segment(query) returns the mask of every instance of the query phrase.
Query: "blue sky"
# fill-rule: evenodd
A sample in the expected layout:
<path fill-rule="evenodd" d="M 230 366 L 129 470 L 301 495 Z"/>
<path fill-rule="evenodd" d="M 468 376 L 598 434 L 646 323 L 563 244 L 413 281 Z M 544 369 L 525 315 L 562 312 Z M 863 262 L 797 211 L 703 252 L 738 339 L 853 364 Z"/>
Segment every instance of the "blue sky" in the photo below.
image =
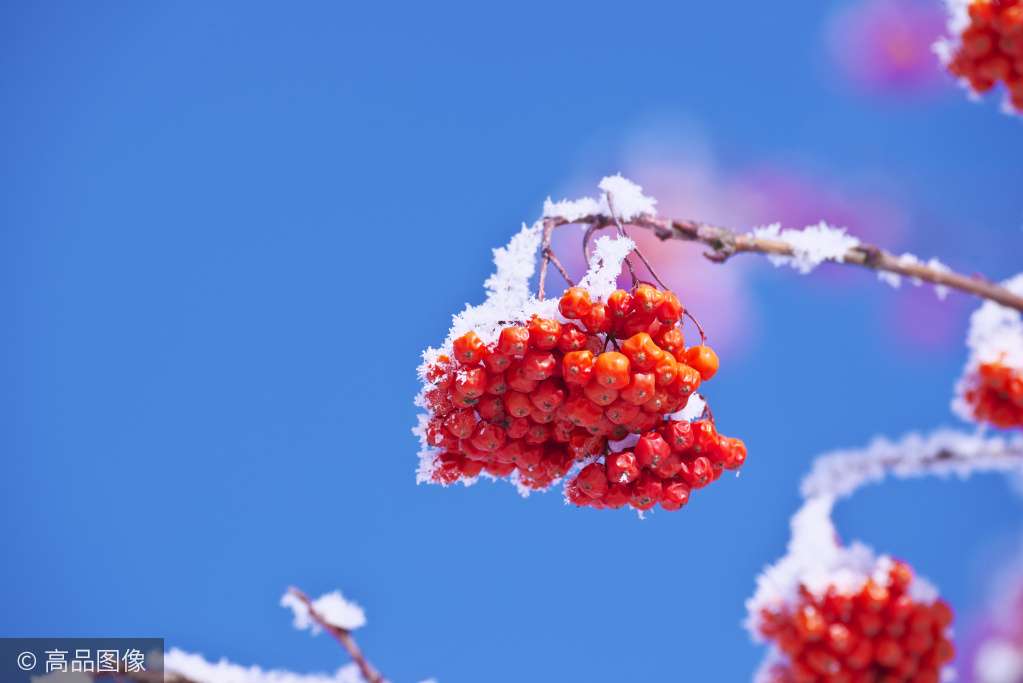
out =
<path fill-rule="evenodd" d="M 1023 242 L 1023 141 L 1019 121 L 999 114 L 996 103 L 972 104 L 953 85 L 922 99 L 872 99 L 849 89 L 829 65 L 819 35 L 835 3 L 518 3 L 507 9 L 471 3 L 430 4 L 88 3 L 6 3 L 0 10 L 0 249 L 4 320 L 0 424 L 0 541 L 9 550 L 0 569 L 0 634 L 153 635 L 209 657 L 301 670 L 332 670 L 345 659 L 332 643 L 293 631 L 277 599 L 292 582 L 314 594 L 339 587 L 369 612 L 359 642 L 395 683 L 436 675 L 442 681 L 587 680 L 744 680 L 762 655 L 738 626 L 757 570 L 782 552 L 800 478 L 814 453 L 888 434 L 955 423 L 946 406 L 964 354 L 958 342 L 917 349 L 899 340 L 879 311 L 900 295 L 857 273 L 859 286 L 817 287 L 792 273 L 754 266 L 754 301 L 762 323 L 754 350 L 725 365 L 710 394 L 719 420 L 751 447 L 743 475 L 697 497 L 688 509 L 639 522 L 633 515 L 569 510 L 556 492 L 522 501 L 508 486 L 415 487 L 414 396 L 419 350 L 443 337 L 450 313 L 479 296 L 491 249 L 572 182 L 620 170 L 624 142 L 654 120 L 660 132 L 697 126 L 726 171 L 771 162 L 822 173 L 840 185 L 871 176 L 913 219 L 905 244 L 965 270 L 1000 277 L 1019 271 Z M 1020 503 L 999 478 L 918 483 L 871 488 L 838 508 L 841 531 L 909 560 L 942 588 L 966 624 L 982 599 L 988 573 L 1022 531 Z M 969 309 L 960 298 L 951 302 L 961 326 Z"/>

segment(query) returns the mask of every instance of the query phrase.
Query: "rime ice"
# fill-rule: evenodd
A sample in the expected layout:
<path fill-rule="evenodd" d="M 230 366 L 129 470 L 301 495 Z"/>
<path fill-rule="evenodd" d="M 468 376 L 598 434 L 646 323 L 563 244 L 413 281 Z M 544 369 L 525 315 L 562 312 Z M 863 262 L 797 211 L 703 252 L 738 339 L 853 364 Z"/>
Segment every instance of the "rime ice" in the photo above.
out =
<path fill-rule="evenodd" d="M 847 234 L 844 228 L 833 227 L 822 221 L 816 225 L 808 226 L 802 230 L 784 229 L 777 223 L 754 229 L 752 234 L 757 238 L 781 241 L 788 245 L 793 251 L 793 256 L 768 255 L 770 262 L 776 266 L 789 265 L 803 274 L 807 274 L 825 261 L 842 262 L 847 252 L 861 243 L 858 239 Z"/>

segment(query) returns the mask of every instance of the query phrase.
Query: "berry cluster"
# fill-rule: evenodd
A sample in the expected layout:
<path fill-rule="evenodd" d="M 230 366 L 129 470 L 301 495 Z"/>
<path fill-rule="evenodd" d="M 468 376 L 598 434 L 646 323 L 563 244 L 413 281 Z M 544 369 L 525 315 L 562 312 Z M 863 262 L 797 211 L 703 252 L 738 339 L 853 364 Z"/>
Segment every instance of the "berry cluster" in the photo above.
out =
<path fill-rule="evenodd" d="M 1023 0 L 973 0 L 969 6 L 969 25 L 962 32 L 960 46 L 951 59 L 948 65 L 950 71 L 968 82 L 973 90 L 979 93 L 987 92 L 1000 82 L 1005 84 L 1012 107 L 1019 113 L 1023 113 Z"/>
<path fill-rule="evenodd" d="M 441 450 L 434 460 L 431 479 L 443 484 L 472 479 L 484 472 L 498 478 L 515 475 L 521 486 L 542 490 L 569 473 L 578 462 L 582 468 L 566 489 L 569 501 L 577 505 L 618 508 L 628 504 L 643 511 L 659 503 L 664 509 L 677 510 L 687 502 L 691 491 L 717 479 L 724 468 L 737 469 L 747 458 L 744 442 L 719 435 L 710 417 L 693 421 L 673 418 L 702 383 L 717 373 L 718 357 L 705 343 L 686 347 L 680 321 L 685 311 L 676 295 L 641 282 L 630 291 L 616 290 L 603 301 L 593 301 L 586 289 L 571 287 L 562 294 L 558 308 L 565 322 L 536 316 L 524 323 L 503 325 L 496 341 L 488 345 L 472 330 L 453 340 L 450 355 L 441 356 L 427 369 L 424 402 L 430 414 L 426 429 L 427 444 Z M 613 441 L 634 440 L 632 448 L 612 448 Z"/>
<path fill-rule="evenodd" d="M 974 418 L 1004 429 L 1023 426 L 1023 372 L 998 362 L 980 363 L 975 375 L 963 394 L 963 398 L 970 407 Z"/>
<path fill-rule="evenodd" d="M 802 587 L 797 605 L 783 611 L 762 611 L 759 627 L 761 634 L 774 641 L 787 660 L 774 666 L 767 677 L 774 683 L 939 683 L 943 666 L 953 658 L 954 648 L 947 635 L 953 612 L 941 599 L 931 602 L 915 600 L 908 591 L 914 577 L 909 565 L 894 561 L 883 580 L 870 579 L 855 593 L 842 592 L 832 586 L 820 597 Z"/>

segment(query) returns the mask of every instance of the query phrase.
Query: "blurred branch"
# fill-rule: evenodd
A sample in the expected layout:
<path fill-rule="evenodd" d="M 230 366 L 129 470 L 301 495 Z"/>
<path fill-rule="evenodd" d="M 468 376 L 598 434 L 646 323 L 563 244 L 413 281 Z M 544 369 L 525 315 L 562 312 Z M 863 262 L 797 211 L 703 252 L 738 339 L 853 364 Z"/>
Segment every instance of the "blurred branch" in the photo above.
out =
<path fill-rule="evenodd" d="M 757 237 L 750 233 L 741 233 L 725 228 L 693 220 L 639 216 L 628 221 L 627 225 L 650 230 L 661 240 L 672 239 L 700 243 L 710 248 L 704 255 L 711 261 L 722 264 L 737 253 L 751 253 L 790 257 L 794 255 L 792 247 L 784 241 Z M 961 291 L 1023 312 L 1023 297 L 980 276 L 968 276 L 952 271 L 932 267 L 925 264 L 904 262 L 891 253 L 873 245 L 861 244 L 848 250 L 841 261 L 832 262 L 858 266 L 875 271 L 886 272 L 923 281 Z M 614 217 L 592 214 L 570 223 L 587 225 L 590 230 L 616 226 Z M 571 222 L 562 218 L 547 218 L 548 224 L 556 227 Z"/>

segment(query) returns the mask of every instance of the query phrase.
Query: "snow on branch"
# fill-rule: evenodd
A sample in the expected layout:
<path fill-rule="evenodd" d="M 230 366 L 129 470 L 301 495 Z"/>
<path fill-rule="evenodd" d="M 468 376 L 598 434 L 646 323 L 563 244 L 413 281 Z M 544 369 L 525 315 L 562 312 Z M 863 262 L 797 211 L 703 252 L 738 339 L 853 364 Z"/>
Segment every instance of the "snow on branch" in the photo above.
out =
<path fill-rule="evenodd" d="M 966 477 L 973 473 L 988 472 L 1023 473 L 1023 437 L 1008 439 L 999 437 L 987 438 L 980 435 L 943 429 L 928 435 L 912 433 L 894 442 L 879 436 L 865 448 L 835 451 L 821 456 L 815 460 L 810 473 L 803 480 L 801 490 L 804 498 L 827 497 L 838 498 L 848 496 L 865 484 L 880 482 L 887 477 L 910 478 L 930 475 Z"/>
<path fill-rule="evenodd" d="M 823 221 L 816 225 L 808 226 L 802 230 L 782 229 L 779 223 L 754 229 L 752 233 L 757 238 L 775 240 L 785 243 L 792 249 L 792 256 L 772 254 L 767 255 L 769 260 L 775 266 L 789 265 L 802 274 L 807 274 L 825 261 L 842 262 L 849 250 L 859 246 L 859 239 L 846 234 L 845 228 L 832 227 Z"/>
<path fill-rule="evenodd" d="M 803 231 L 786 230 L 773 226 L 744 233 L 694 220 L 666 218 L 645 214 L 623 219 L 628 225 L 650 230 L 663 240 L 677 240 L 701 243 L 710 249 L 705 255 L 710 260 L 722 263 L 738 253 L 756 253 L 775 258 L 777 263 L 790 264 L 802 271 L 826 260 L 841 264 L 852 265 L 876 271 L 886 283 L 896 286 L 905 277 L 916 283 L 934 284 L 940 298 L 951 288 L 986 299 L 1023 312 L 1023 293 L 1015 292 L 981 277 L 959 274 L 934 258 L 925 262 L 909 253 L 898 256 L 876 246 L 864 243 L 840 230 L 822 224 Z M 597 228 L 613 226 L 615 221 L 603 208 L 591 205 L 568 212 L 569 216 L 548 218 L 557 225 L 578 223 Z M 838 252 L 844 240 L 845 253 Z M 584 216 L 584 209 L 594 213 Z"/>
<path fill-rule="evenodd" d="M 324 622 L 332 626 L 350 631 L 360 628 L 366 624 L 366 618 L 363 610 L 359 605 L 344 598 L 340 591 L 335 591 L 323 595 L 310 603 L 305 602 L 290 590 L 282 596 L 280 603 L 282 607 L 290 608 L 293 612 L 295 629 L 303 630 L 310 629 L 315 635 L 322 630 L 312 615 L 313 610 L 319 614 Z"/>
<path fill-rule="evenodd" d="M 644 195 L 640 186 L 619 175 L 604 177 L 598 186 L 602 192 L 599 198 L 585 197 L 573 200 L 564 199 L 554 203 L 549 197 L 545 202 L 543 210 L 543 218 L 558 219 L 568 223 L 579 221 L 595 216 L 610 217 L 612 213 L 607 198 L 608 194 L 612 195 L 616 214 L 624 221 L 630 221 L 643 215 L 652 216 L 656 213 L 656 199 Z"/>
<path fill-rule="evenodd" d="M 175 683 L 186 681 L 193 683 L 365 683 L 357 665 L 353 663 L 342 666 L 333 673 L 298 673 L 275 669 L 265 670 L 257 666 L 245 666 L 233 663 L 223 658 L 215 662 L 208 661 L 202 655 L 190 653 L 173 647 L 164 656 L 164 670 L 167 683 Z"/>
<path fill-rule="evenodd" d="M 281 601 L 281 605 L 289 608 L 293 611 L 295 628 L 310 629 L 315 633 L 320 629 L 325 630 L 336 639 L 348 653 L 366 683 L 385 683 L 384 678 L 367 660 L 351 635 L 351 630 L 365 624 L 365 615 L 359 606 L 345 600 L 339 591 L 327 594 L 314 601 L 297 588 L 291 586 Z"/>
<path fill-rule="evenodd" d="M 586 289 L 597 299 L 606 299 L 617 287 L 616 282 L 625 259 L 634 248 L 635 244 L 632 240 L 626 237 L 614 237 L 602 236 L 596 240 L 594 250 L 589 259 L 589 269 L 578 285 Z"/>

